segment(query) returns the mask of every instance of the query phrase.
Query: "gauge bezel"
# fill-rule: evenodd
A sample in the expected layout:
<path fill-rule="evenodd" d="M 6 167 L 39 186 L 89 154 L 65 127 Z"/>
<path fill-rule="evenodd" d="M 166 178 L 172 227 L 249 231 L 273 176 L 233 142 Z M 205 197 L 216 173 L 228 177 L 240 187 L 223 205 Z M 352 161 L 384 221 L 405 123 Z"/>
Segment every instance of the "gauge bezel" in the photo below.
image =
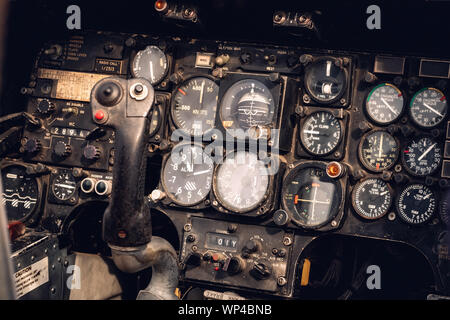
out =
<path fill-rule="evenodd" d="M 447 100 L 446 96 L 443 91 L 435 87 L 430 86 L 426 86 L 416 92 L 415 92 L 410 101 L 408 111 L 409 118 L 410 118 L 413 124 L 422 129 L 430 129 L 435 128 L 446 122 L 447 121 L 445 121 L 448 115 L 449 108 L 448 101 L 447 104 L 447 108 L 446 108 L 444 117 L 437 123 L 431 126 L 425 126 L 419 123 L 415 117 L 413 116 L 412 107 L 414 103 L 416 100 L 417 95 L 427 90 L 435 90 L 441 93 L 443 97 L 445 97 L 447 102 Z"/>
<path fill-rule="evenodd" d="M 160 178 L 160 186 L 167 196 L 167 200 L 163 200 L 163 204 L 170 205 L 175 205 L 184 208 L 196 208 L 194 209 L 200 208 L 199 205 L 204 204 L 201 208 L 207 207 L 209 205 L 208 200 L 210 194 L 212 189 L 212 180 L 211 183 L 211 188 L 202 199 L 196 202 L 189 205 L 177 200 L 169 191 L 164 180 L 164 174 L 166 170 L 167 164 L 171 156 L 172 152 L 170 152 L 164 157 L 162 164 L 162 168 Z M 185 143 L 181 142 L 183 143 L 178 144 L 172 148 L 172 151 L 186 146 L 193 146 L 201 148 L 203 153 L 202 156 L 205 154 L 211 159 L 213 165 L 212 172 L 212 177 L 214 174 L 214 160 L 210 156 L 205 153 L 205 149 L 202 144 L 196 143 L 191 143 L 187 142 Z"/>
<path fill-rule="evenodd" d="M 313 111 L 304 118 L 301 122 L 301 128 L 299 131 L 301 145 L 303 149 L 311 155 L 315 157 L 324 157 L 329 155 L 338 150 L 344 138 L 344 129 L 340 119 L 333 114 L 333 112 L 325 110 L 316 110 L 314 111 Z M 331 115 L 337 122 L 339 126 L 340 134 L 340 136 L 336 145 L 332 150 L 326 153 L 320 154 L 315 153 L 309 150 L 306 146 L 304 135 L 303 136 L 304 125 L 308 119 L 315 115 L 320 113 L 327 113 Z"/>
<path fill-rule="evenodd" d="M 156 48 L 161 51 L 164 55 L 166 59 L 166 66 L 165 71 L 160 80 L 151 85 L 155 87 L 160 85 L 164 80 L 167 76 L 169 72 L 171 66 L 170 62 L 169 57 L 165 50 L 161 49 L 158 45 L 154 44 L 145 44 L 142 49 L 137 49 L 130 62 L 130 71 L 133 78 L 140 78 L 135 72 L 134 67 L 135 61 L 139 53 L 146 50 L 150 47 L 152 47 Z M 145 80 L 148 80 L 151 84 L 151 81 L 147 79 Z"/>
<path fill-rule="evenodd" d="M 362 136 L 360 141 L 358 145 L 358 157 L 359 161 L 363 166 L 363 167 L 369 171 L 374 173 L 378 173 L 389 170 L 395 166 L 399 159 L 399 155 L 401 148 L 401 146 L 399 140 L 393 135 L 384 129 L 375 129 L 377 130 L 372 130 L 366 133 Z M 396 154 L 395 159 L 390 166 L 377 170 L 373 168 L 372 168 L 363 160 L 364 158 L 362 153 L 362 149 L 363 143 L 369 135 L 376 133 L 377 132 L 383 132 L 389 135 L 394 139 L 397 144 L 397 150 Z"/>
<path fill-rule="evenodd" d="M 198 73 L 200 74 L 194 74 L 184 79 L 181 83 L 176 86 L 172 93 L 170 104 L 170 113 L 171 123 L 173 126 L 173 130 L 177 129 L 182 130 L 183 136 L 190 137 L 203 137 L 207 136 L 212 130 L 216 129 L 217 118 L 219 106 L 220 80 L 219 81 L 211 75 Z M 218 87 L 217 103 L 215 112 L 214 123 L 213 127 L 208 129 L 204 131 L 199 135 L 193 135 L 189 132 L 179 126 L 175 120 L 174 114 L 175 106 L 175 97 L 178 90 L 180 88 L 187 83 L 192 80 L 198 78 L 205 78 L 210 80 L 215 83 Z"/>
<path fill-rule="evenodd" d="M 395 202 L 395 194 L 394 190 L 390 185 L 389 183 L 378 177 L 374 176 L 370 177 L 368 177 L 361 180 L 353 187 L 351 194 L 352 203 L 352 207 L 355 213 L 360 217 L 366 220 L 373 221 L 378 220 L 382 218 L 387 215 L 392 207 L 394 202 Z M 384 182 L 387 187 L 391 197 L 390 202 L 386 210 L 382 215 L 375 217 L 370 217 L 365 215 L 361 212 L 359 211 L 357 206 L 356 203 L 356 194 L 357 190 L 361 187 L 361 185 L 365 182 L 369 180 L 378 180 Z"/>
<path fill-rule="evenodd" d="M 439 200 L 438 195 L 433 188 L 422 183 L 419 183 L 415 182 L 413 183 L 409 183 L 404 186 L 398 193 L 396 198 L 395 199 L 395 208 L 398 215 L 403 222 L 411 226 L 423 226 L 433 219 L 432 218 L 436 215 L 439 205 Z M 418 185 L 429 189 L 434 197 L 435 201 L 435 206 L 433 210 L 433 211 L 425 221 L 418 223 L 412 223 L 406 219 L 402 213 L 400 212 L 402 212 L 399 207 L 400 203 L 400 198 L 403 193 L 409 188 L 416 185 Z"/>
<path fill-rule="evenodd" d="M 290 221 L 296 226 L 306 230 L 323 231 L 327 231 L 338 228 L 344 214 L 344 209 L 346 193 L 345 183 L 347 176 L 345 175 L 339 178 L 329 178 L 337 182 L 336 183 L 340 189 L 339 206 L 335 207 L 334 213 L 330 215 L 327 220 L 320 224 L 315 226 L 308 226 L 303 224 L 295 219 L 293 214 L 288 207 L 285 197 L 286 190 L 299 171 L 312 167 L 318 168 L 326 172 L 327 163 L 319 161 L 309 161 L 305 162 L 297 162 L 288 167 L 290 168 L 285 174 L 282 181 L 281 200 L 281 207 L 287 212 L 291 218 Z M 335 220 L 336 225 L 331 224 Z"/>
<path fill-rule="evenodd" d="M 73 174 L 69 169 L 62 168 L 58 168 L 56 172 L 51 175 L 49 186 L 49 196 L 50 196 L 49 200 L 52 202 L 60 204 L 65 204 L 76 205 L 79 195 L 78 191 L 80 182 Z M 69 198 L 65 200 L 61 199 L 55 195 L 54 188 L 54 183 L 56 178 L 64 172 L 66 172 L 72 176 L 76 184 L 74 192 Z M 72 202 L 71 199 L 75 199 Z"/>
<path fill-rule="evenodd" d="M 31 225 L 35 223 L 36 221 L 37 220 L 33 218 L 39 213 L 42 203 L 42 201 L 41 201 L 43 197 L 42 193 L 43 189 L 43 182 L 42 180 L 36 177 L 34 177 L 30 176 L 36 181 L 37 185 L 37 198 L 35 207 L 29 214 L 22 218 L 18 220 L 26 225 Z M 24 164 L 8 161 L 0 164 L 1 171 L 2 173 L 7 169 L 11 167 L 19 167 L 23 168 L 26 173 L 26 167 Z M 7 216 L 6 207 L 5 209 L 6 214 Z M 9 222 L 9 218 L 7 217 L 7 218 Z"/>
<path fill-rule="evenodd" d="M 244 210 L 237 210 L 228 207 L 221 198 L 218 194 L 217 189 L 218 178 L 217 177 L 217 173 L 220 167 L 226 160 L 229 156 L 238 152 L 242 152 L 251 153 L 247 150 L 233 150 L 226 153 L 223 163 L 217 164 L 214 169 L 211 197 L 211 202 L 214 208 L 219 211 L 229 214 L 234 214 L 247 217 L 259 217 L 263 216 L 268 213 L 273 205 L 273 197 L 276 193 L 274 185 L 275 178 L 277 174 L 272 175 L 272 174 L 268 174 L 268 182 L 266 191 L 260 202 L 259 202 L 251 207 Z M 270 169 L 266 163 L 266 167 L 269 173 L 270 173 Z"/>
<path fill-rule="evenodd" d="M 349 71 L 344 66 L 340 65 L 339 68 L 343 71 L 344 75 L 344 83 L 341 91 L 334 99 L 328 100 L 318 99 L 312 92 L 308 85 L 308 81 L 307 81 L 310 76 L 311 71 L 315 64 L 317 64 L 324 60 L 329 60 L 338 61 L 339 57 L 327 56 L 322 56 L 318 57 L 315 57 L 313 61 L 309 63 L 305 68 L 304 81 L 304 87 L 307 93 L 311 98 L 313 100 L 318 103 L 325 105 L 329 105 L 334 103 L 341 99 L 348 90 L 350 85 L 349 82 Z M 347 103 L 341 104 L 343 106 L 348 104 L 348 101 L 345 102 Z"/>
<path fill-rule="evenodd" d="M 405 113 L 406 106 L 407 104 L 407 100 L 406 96 L 402 90 L 400 88 L 389 82 L 383 82 L 370 88 L 370 89 L 365 96 L 364 103 L 364 112 L 368 119 L 373 123 L 377 125 L 385 127 L 391 124 L 399 121 Z M 381 122 L 375 119 L 370 115 L 368 105 L 369 99 L 372 94 L 377 88 L 381 87 L 382 86 L 388 86 L 392 87 L 399 92 L 400 92 L 403 100 L 402 108 L 400 113 L 399 114 L 395 119 L 388 122 Z"/>
<path fill-rule="evenodd" d="M 407 164 L 405 157 L 405 151 L 412 139 L 410 139 L 405 143 L 401 149 L 401 162 L 403 167 L 406 171 L 409 174 L 414 177 L 421 178 L 423 178 L 427 176 L 437 174 L 435 173 L 439 172 L 439 168 L 442 167 L 443 160 L 443 155 L 441 152 L 441 157 L 439 163 L 433 171 L 425 174 L 425 175 L 418 174 L 412 171 Z M 442 153 L 443 152 L 442 148 L 442 144 L 435 139 L 431 136 L 427 135 L 420 135 L 413 138 L 418 141 L 424 138 L 427 138 L 437 143 L 437 144 L 441 149 Z"/>

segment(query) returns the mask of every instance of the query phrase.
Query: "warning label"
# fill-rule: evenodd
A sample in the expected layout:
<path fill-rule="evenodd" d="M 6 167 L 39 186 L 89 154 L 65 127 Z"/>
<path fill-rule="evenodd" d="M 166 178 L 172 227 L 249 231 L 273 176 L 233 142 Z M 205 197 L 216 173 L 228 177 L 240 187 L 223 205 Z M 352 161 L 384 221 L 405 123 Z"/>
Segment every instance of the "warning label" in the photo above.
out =
<path fill-rule="evenodd" d="M 46 257 L 41 260 L 15 273 L 14 277 L 15 281 L 16 288 L 17 294 L 17 299 L 23 296 L 49 281 L 48 257 Z"/>

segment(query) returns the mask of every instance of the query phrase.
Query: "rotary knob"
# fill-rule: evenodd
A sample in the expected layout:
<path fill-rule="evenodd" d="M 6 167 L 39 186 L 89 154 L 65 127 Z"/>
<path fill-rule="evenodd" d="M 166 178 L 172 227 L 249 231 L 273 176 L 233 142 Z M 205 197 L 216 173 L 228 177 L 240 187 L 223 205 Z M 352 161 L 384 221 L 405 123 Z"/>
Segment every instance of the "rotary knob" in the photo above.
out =
<path fill-rule="evenodd" d="M 23 143 L 23 148 L 24 152 L 31 154 L 32 154 L 36 153 L 40 151 L 42 146 L 40 140 L 33 138 L 31 139 L 27 139 L 26 142 Z"/>
<path fill-rule="evenodd" d="M 84 147 L 83 151 L 83 155 L 85 159 L 93 161 L 99 159 L 100 155 L 100 149 L 93 145 L 88 145 Z"/>
<path fill-rule="evenodd" d="M 46 99 L 43 99 L 39 104 L 37 108 L 37 111 L 43 115 L 47 115 L 51 113 L 55 110 L 55 104 Z"/>
<path fill-rule="evenodd" d="M 260 248 L 260 244 L 255 240 L 250 240 L 248 241 L 247 241 L 243 249 L 243 251 L 247 252 L 248 253 L 253 253 L 257 252 Z"/>
<path fill-rule="evenodd" d="M 232 257 L 229 262 L 227 272 L 231 275 L 235 275 L 243 271 L 243 270 L 245 266 L 245 262 L 241 258 L 237 257 Z"/>
<path fill-rule="evenodd" d="M 54 154 L 57 156 L 62 158 L 65 157 L 69 156 L 71 153 L 71 146 L 62 141 L 60 141 L 56 143 L 53 149 Z"/>
<path fill-rule="evenodd" d="M 250 273 L 254 278 L 258 280 L 262 280 L 267 278 L 271 275 L 271 271 L 269 266 L 268 266 L 266 262 L 260 261 L 256 261 Z"/>

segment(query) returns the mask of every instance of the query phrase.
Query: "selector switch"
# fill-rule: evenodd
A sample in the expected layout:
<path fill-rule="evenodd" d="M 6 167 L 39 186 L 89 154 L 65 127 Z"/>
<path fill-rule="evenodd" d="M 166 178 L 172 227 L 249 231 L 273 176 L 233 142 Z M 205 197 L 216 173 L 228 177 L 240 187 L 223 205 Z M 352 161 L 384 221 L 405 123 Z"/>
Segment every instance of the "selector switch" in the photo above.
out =
<path fill-rule="evenodd" d="M 37 108 L 37 110 L 40 114 L 44 115 L 48 115 L 54 111 L 55 109 L 55 104 L 46 99 L 43 99 L 39 104 Z"/>
<path fill-rule="evenodd" d="M 253 253 L 257 252 L 260 248 L 261 246 L 258 241 L 254 240 L 250 240 L 248 241 L 247 241 L 243 249 L 244 252 L 249 253 Z"/>
<path fill-rule="evenodd" d="M 92 161 L 97 160 L 100 158 L 100 152 L 99 148 L 93 145 L 88 145 L 83 148 L 83 155 L 85 159 L 90 160 Z"/>
<path fill-rule="evenodd" d="M 261 261 L 256 261 L 250 273 L 253 277 L 259 280 L 262 280 L 267 278 L 271 275 L 271 271 L 269 267 L 266 263 Z"/>
<path fill-rule="evenodd" d="M 31 154 L 32 154 L 36 153 L 40 151 L 42 146 L 39 140 L 34 138 L 30 139 L 27 139 L 23 146 L 24 150 L 24 152 Z"/>
<path fill-rule="evenodd" d="M 68 157 L 71 153 L 71 146 L 62 141 L 60 141 L 56 143 L 53 149 L 54 154 L 59 157 L 61 158 Z"/>
<path fill-rule="evenodd" d="M 232 257 L 229 262 L 227 272 L 231 275 L 235 275 L 243 271 L 245 267 L 245 263 L 242 258 L 236 257 Z"/>

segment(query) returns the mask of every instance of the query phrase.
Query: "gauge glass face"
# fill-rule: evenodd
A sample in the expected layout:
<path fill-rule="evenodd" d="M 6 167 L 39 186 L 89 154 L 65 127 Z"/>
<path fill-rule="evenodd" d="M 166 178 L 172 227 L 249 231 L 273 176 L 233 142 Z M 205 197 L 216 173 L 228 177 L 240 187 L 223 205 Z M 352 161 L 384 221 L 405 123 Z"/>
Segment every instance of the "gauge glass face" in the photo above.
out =
<path fill-rule="evenodd" d="M 214 181 L 214 189 L 217 200 L 228 210 L 238 213 L 244 213 L 252 210 L 258 207 L 265 199 L 269 186 L 269 171 L 266 165 L 262 161 L 257 158 L 256 154 L 243 151 L 238 151 L 226 157 L 225 162 L 218 167 Z"/>
<path fill-rule="evenodd" d="M 315 62 L 308 67 L 306 71 L 305 80 L 306 89 L 313 99 L 319 102 L 326 103 L 330 103 L 340 98 L 345 91 L 347 79 L 345 71 L 340 67 L 336 66 L 334 59 L 322 59 L 316 62 Z"/>
<path fill-rule="evenodd" d="M 201 136 L 210 129 L 214 128 L 216 115 L 219 88 L 217 84 L 210 79 L 202 77 L 197 77 L 189 80 L 180 86 L 175 92 L 172 105 L 172 117 L 175 125 L 186 133 L 193 136 Z"/>
<path fill-rule="evenodd" d="M 272 122 L 274 118 L 275 108 L 274 99 L 272 94 L 268 87 L 260 81 L 252 79 L 246 79 L 237 82 L 230 87 L 226 92 L 222 100 L 220 112 L 223 127 L 229 131 L 231 129 L 241 129 L 246 132 L 250 128 L 257 126 L 269 126 Z M 232 133 L 233 137 L 237 135 Z"/>
<path fill-rule="evenodd" d="M 342 190 L 339 182 L 328 177 L 324 169 L 316 167 L 307 167 L 299 170 L 294 169 L 288 176 L 285 181 L 283 189 L 283 202 L 286 208 L 291 214 L 294 222 L 299 225 L 304 227 L 311 228 L 318 227 L 327 223 L 335 217 L 341 204 Z"/>
<path fill-rule="evenodd" d="M 436 198 L 434 192 L 427 186 L 420 184 L 413 184 L 408 186 L 401 192 L 396 204 L 398 213 L 403 220 L 410 224 L 414 224 L 415 225 L 427 222 L 432 216 L 436 208 Z"/>
<path fill-rule="evenodd" d="M 371 120 L 376 123 L 383 125 L 386 125 L 396 121 L 402 114 L 404 106 L 404 98 L 402 92 L 398 88 L 391 84 L 387 83 L 383 83 L 372 89 L 367 98 L 366 103 L 366 111 Z"/>
<path fill-rule="evenodd" d="M 27 175 L 25 168 L 20 166 L 12 166 L 4 168 L 2 171 L 3 201 L 5 206 L 8 218 L 11 221 L 22 221 L 31 214 L 33 213 L 37 206 L 39 195 L 38 184 L 36 179 Z"/>
<path fill-rule="evenodd" d="M 75 193 L 77 185 L 75 179 L 70 171 L 62 170 L 55 176 L 53 180 L 52 187 L 51 187 L 53 194 L 56 198 L 60 200 L 65 201 L 72 197 Z"/>
<path fill-rule="evenodd" d="M 213 169 L 214 169 L 213 160 L 204 152 L 202 147 L 195 145 L 178 145 L 172 152 L 165 165 L 162 177 L 162 182 L 165 190 L 173 201 L 177 204 L 183 206 L 192 206 L 197 204 L 204 200 L 208 195 L 211 188 Z"/>
<path fill-rule="evenodd" d="M 369 170 L 375 172 L 380 172 L 389 169 L 394 166 L 398 158 L 399 152 L 399 146 L 397 140 L 387 132 L 379 130 L 366 134 L 362 139 L 359 146 L 359 155 L 361 163 Z"/>
<path fill-rule="evenodd" d="M 424 88 L 415 94 L 411 101 L 410 114 L 414 122 L 419 126 L 428 128 L 433 127 L 441 123 L 446 117 L 448 108 L 446 98 L 443 93 L 439 90 L 434 88 Z"/>
<path fill-rule="evenodd" d="M 352 195 L 352 203 L 355 210 L 361 217 L 368 219 L 377 219 L 382 217 L 387 213 L 391 206 L 392 202 L 392 195 L 387 183 L 380 179 L 368 179 L 361 182 L 356 185 Z"/>
<path fill-rule="evenodd" d="M 138 52 L 135 57 L 132 64 L 132 73 L 134 77 L 139 78 L 143 78 L 149 81 L 153 85 L 158 84 L 164 78 L 167 73 L 168 69 L 168 65 L 167 58 L 165 54 L 162 50 L 155 46 L 148 46 L 147 48 Z"/>
<path fill-rule="evenodd" d="M 403 158 L 403 163 L 407 171 L 411 174 L 417 176 L 426 176 L 431 174 L 435 172 L 438 168 L 441 162 L 442 155 L 441 154 L 441 148 L 437 142 L 430 138 L 426 137 L 420 138 L 413 138 L 407 145 L 402 154 Z"/>
<path fill-rule="evenodd" d="M 303 145 L 308 152 L 315 155 L 327 155 L 334 151 L 337 147 L 341 139 L 342 133 L 340 122 L 329 112 L 317 112 L 308 117 L 303 124 L 301 132 L 301 140 Z"/>

